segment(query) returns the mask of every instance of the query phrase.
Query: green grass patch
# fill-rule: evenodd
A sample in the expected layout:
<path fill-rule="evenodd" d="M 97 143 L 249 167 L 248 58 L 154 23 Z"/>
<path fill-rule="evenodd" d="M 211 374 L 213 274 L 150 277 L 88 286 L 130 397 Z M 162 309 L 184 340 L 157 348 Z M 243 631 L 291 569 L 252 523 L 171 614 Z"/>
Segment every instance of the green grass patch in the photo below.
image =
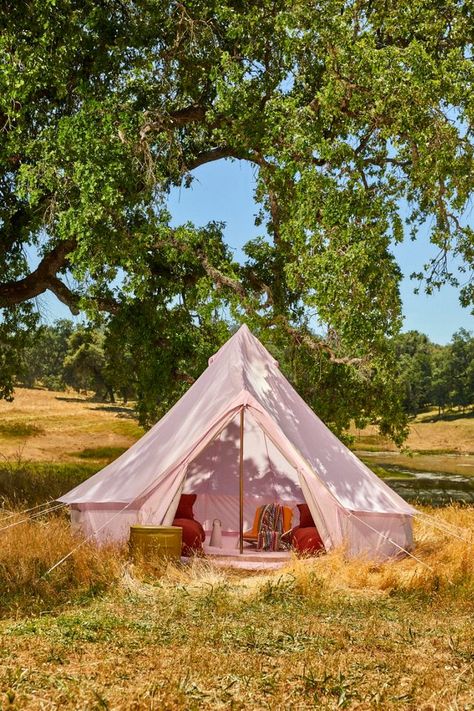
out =
<path fill-rule="evenodd" d="M 49 500 L 53 500 L 70 490 L 89 477 L 99 469 L 98 465 L 91 462 L 71 463 L 25 462 L 3 461 L 0 465 L 0 500 L 6 507 L 23 506 L 34 506 Z"/>
<path fill-rule="evenodd" d="M 362 461 L 378 476 L 382 479 L 411 479 L 413 478 L 411 474 L 407 472 L 403 471 L 399 471 L 393 468 L 389 468 L 381 466 L 382 465 L 375 464 L 368 459 L 361 458 Z"/>
<path fill-rule="evenodd" d="M 354 450 L 377 451 L 384 451 L 394 446 L 390 441 L 378 434 L 363 434 L 361 435 L 356 435 L 350 447 Z"/>
<path fill-rule="evenodd" d="M 127 450 L 123 447 L 105 446 L 106 447 L 87 448 L 78 453 L 70 453 L 70 456 L 74 456 L 81 459 L 102 460 L 106 460 L 113 461 Z"/>
<path fill-rule="evenodd" d="M 99 434 L 103 433 L 108 435 L 115 434 L 131 438 L 135 440 L 144 435 L 145 431 L 136 421 L 129 419 L 123 419 L 119 418 L 89 421 L 85 417 L 83 421 L 76 420 L 74 424 L 78 431 Z"/>
<path fill-rule="evenodd" d="M 462 456 L 469 455 L 473 455 L 474 451 L 468 452 L 460 452 L 459 449 L 449 448 L 438 448 L 434 449 L 410 449 L 403 453 L 410 457 L 410 453 L 411 454 L 419 456 L 427 456 L 434 455 L 432 456 L 445 455 L 457 455 Z"/>
<path fill-rule="evenodd" d="M 355 452 L 373 452 L 375 453 L 383 451 L 392 451 L 382 444 L 378 445 L 369 444 L 365 444 L 360 442 L 355 442 L 349 447 Z M 397 450 L 392 450 L 395 451 Z"/>
<path fill-rule="evenodd" d="M 0 423 L 0 436 L 9 439 L 32 437 L 40 435 L 44 433 L 44 429 L 38 425 L 27 422 L 23 420 L 11 420 Z"/>

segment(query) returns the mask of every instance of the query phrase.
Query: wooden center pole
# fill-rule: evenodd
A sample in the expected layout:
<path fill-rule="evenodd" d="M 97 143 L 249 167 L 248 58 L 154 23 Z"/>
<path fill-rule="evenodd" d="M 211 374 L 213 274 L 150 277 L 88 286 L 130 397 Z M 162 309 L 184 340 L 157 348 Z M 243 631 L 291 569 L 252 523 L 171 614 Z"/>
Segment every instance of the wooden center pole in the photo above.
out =
<path fill-rule="evenodd" d="M 239 542 L 240 554 L 243 554 L 243 511 L 244 479 L 244 407 L 241 408 L 240 415 L 240 464 L 239 487 Z"/>

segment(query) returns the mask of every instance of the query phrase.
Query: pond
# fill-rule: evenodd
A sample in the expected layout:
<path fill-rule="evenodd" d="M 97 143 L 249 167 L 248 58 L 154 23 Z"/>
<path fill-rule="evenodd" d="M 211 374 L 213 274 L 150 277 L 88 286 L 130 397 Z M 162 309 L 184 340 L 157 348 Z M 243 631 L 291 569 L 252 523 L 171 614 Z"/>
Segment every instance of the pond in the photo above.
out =
<path fill-rule="evenodd" d="M 393 465 L 384 464 L 386 475 L 383 480 L 401 496 L 410 503 L 420 503 L 435 506 L 443 506 L 453 502 L 469 504 L 474 504 L 474 477 L 446 473 L 425 471 L 415 471 L 397 467 Z"/>

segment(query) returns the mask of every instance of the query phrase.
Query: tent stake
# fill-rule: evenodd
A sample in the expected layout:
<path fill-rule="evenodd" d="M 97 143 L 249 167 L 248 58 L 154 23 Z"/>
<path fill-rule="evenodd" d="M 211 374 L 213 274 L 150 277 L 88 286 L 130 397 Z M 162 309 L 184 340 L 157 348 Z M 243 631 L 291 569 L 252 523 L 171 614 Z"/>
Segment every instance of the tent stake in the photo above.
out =
<path fill-rule="evenodd" d="M 241 408 L 240 415 L 240 454 L 239 499 L 239 542 L 240 554 L 243 554 L 243 501 L 244 467 L 244 407 Z"/>

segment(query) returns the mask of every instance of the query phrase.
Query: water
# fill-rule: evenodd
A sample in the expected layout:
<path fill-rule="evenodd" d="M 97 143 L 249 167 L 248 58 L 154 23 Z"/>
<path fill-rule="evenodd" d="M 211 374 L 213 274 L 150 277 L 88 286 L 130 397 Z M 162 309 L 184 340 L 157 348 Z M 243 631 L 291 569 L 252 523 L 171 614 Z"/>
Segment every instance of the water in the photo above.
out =
<path fill-rule="evenodd" d="M 390 472 L 390 476 L 384 479 L 387 484 L 406 500 L 412 503 L 421 503 L 436 506 L 442 506 L 454 502 L 468 504 L 474 504 L 474 477 L 463 476 L 458 474 L 452 474 L 432 472 L 424 472 L 409 470 L 385 464 L 384 468 Z M 404 476 L 398 478 L 396 474 Z"/>

